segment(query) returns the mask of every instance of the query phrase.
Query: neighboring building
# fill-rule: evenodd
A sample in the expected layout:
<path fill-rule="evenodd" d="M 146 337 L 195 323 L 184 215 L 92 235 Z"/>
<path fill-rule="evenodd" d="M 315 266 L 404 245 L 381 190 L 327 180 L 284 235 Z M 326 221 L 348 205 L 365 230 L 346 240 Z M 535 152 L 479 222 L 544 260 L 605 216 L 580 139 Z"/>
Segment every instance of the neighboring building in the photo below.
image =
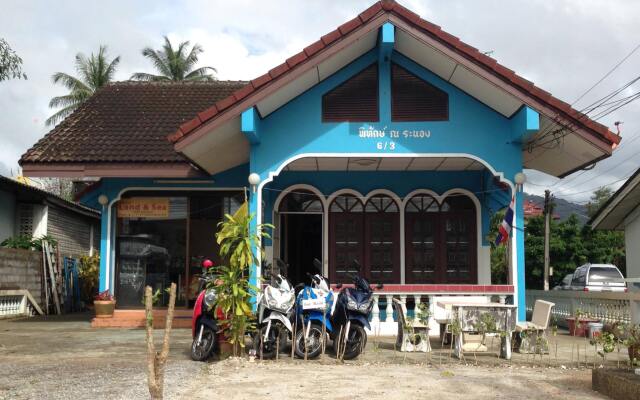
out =
<path fill-rule="evenodd" d="M 536 204 L 534 201 L 529 199 L 524 202 L 523 209 L 525 219 L 542 216 L 544 213 L 544 206 Z M 560 216 L 554 213 L 551 217 L 555 220 L 559 220 Z"/>
<path fill-rule="evenodd" d="M 100 213 L 94 209 L 72 202 L 65 200 L 58 196 L 32 186 L 27 185 L 6 177 L 0 176 L 0 242 L 10 237 L 23 235 L 34 238 L 45 236 L 50 236 L 58 242 L 60 256 L 78 258 L 84 255 L 89 255 L 99 248 L 100 238 Z"/>
<path fill-rule="evenodd" d="M 246 196 L 257 221 L 275 224 L 273 239 L 264 241 L 267 265 L 277 256 L 290 264 L 289 277 L 296 283 L 304 280 L 314 258 L 321 259 L 331 283 L 345 281 L 353 259 L 359 259 L 369 280 L 386 283 L 383 293 L 415 298 L 457 294 L 502 295 L 519 307 L 519 318 L 524 320 L 524 237 L 520 228 L 512 230 L 509 281 L 507 285 L 492 285 L 488 236 L 491 215 L 516 198 L 514 226 L 523 227 L 523 192 L 516 190 L 515 176 L 530 167 L 560 178 L 611 155 L 620 138 L 486 55 L 392 1 L 379 2 L 251 82 L 171 83 L 115 83 L 103 88 L 23 155 L 20 162 L 27 176 L 99 177 L 101 181 L 82 199 L 87 205 L 103 208 L 100 287 L 116 293 L 119 307 L 138 308 L 144 283 L 159 288 L 178 282 L 179 304 L 186 307 L 193 296 L 190 285 L 203 257 L 216 257 L 215 230 L 224 213 L 235 210 Z M 261 273 L 261 266 L 254 266 L 250 274 L 254 284 Z M 251 173 L 255 185 L 245 191 Z"/>
<path fill-rule="evenodd" d="M 640 294 L 640 169 L 638 169 L 594 215 L 589 222 L 593 229 L 614 230 L 624 231 L 625 237 L 626 267 L 627 278 L 637 280 L 636 284 L 629 283 L 629 290 Z M 634 301 L 631 306 L 633 323 L 640 323 L 640 302 Z"/>

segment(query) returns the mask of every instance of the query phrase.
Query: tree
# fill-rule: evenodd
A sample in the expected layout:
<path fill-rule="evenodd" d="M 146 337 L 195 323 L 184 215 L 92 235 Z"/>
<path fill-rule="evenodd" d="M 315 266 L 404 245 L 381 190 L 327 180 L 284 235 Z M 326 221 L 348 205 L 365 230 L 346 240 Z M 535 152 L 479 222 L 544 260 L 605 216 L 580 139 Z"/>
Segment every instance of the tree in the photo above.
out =
<path fill-rule="evenodd" d="M 6 40 L 0 37 L 0 81 L 12 79 L 27 79 L 27 75 L 22 70 L 23 61 L 10 46 Z"/>
<path fill-rule="evenodd" d="M 593 217 L 595 214 L 614 193 L 612 189 L 608 187 L 604 186 L 596 190 L 592 195 L 589 202 L 587 204 L 587 212 L 589 217 Z"/>
<path fill-rule="evenodd" d="M 492 215 L 490 222 L 490 231 L 488 237 L 490 243 L 491 283 L 494 284 L 506 284 L 508 281 L 508 264 L 507 245 L 496 245 L 495 242 L 498 232 L 499 227 L 504 218 L 505 210 L 503 209 Z"/>
<path fill-rule="evenodd" d="M 198 61 L 198 57 L 204 50 L 199 44 L 195 43 L 189 52 L 188 48 L 191 42 L 187 41 L 181 42 L 175 49 L 167 36 L 164 36 L 164 44 L 161 49 L 155 50 L 149 47 L 142 50 L 142 55 L 151 60 L 159 75 L 139 72 L 132 75 L 131 80 L 150 81 L 170 81 L 174 82 L 185 81 L 211 81 L 216 79 L 211 75 L 217 71 L 212 67 L 202 67 L 194 69 Z"/>
<path fill-rule="evenodd" d="M 49 104 L 49 108 L 62 108 L 46 120 L 46 125 L 54 125 L 68 116 L 93 94 L 96 90 L 112 81 L 117 67 L 120 61 L 119 56 L 109 61 L 107 57 L 107 46 L 101 45 L 97 54 L 92 53 L 88 58 L 82 53 L 77 54 L 75 60 L 75 68 L 79 76 L 78 78 L 62 72 L 55 73 L 52 78 L 54 84 L 60 84 L 66 87 L 70 92 L 66 95 L 52 98 Z"/>

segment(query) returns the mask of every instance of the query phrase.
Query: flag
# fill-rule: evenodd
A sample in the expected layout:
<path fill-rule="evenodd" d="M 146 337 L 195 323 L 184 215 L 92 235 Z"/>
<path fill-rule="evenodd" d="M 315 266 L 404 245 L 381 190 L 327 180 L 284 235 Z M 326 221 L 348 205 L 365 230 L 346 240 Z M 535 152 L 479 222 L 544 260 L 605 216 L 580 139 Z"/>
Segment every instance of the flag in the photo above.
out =
<path fill-rule="evenodd" d="M 510 233 L 513 225 L 513 220 L 515 205 L 515 196 L 513 196 L 508 208 L 505 214 L 504 219 L 499 227 L 499 231 L 495 241 L 495 245 L 497 246 L 501 244 L 506 242 L 509 238 Z"/>

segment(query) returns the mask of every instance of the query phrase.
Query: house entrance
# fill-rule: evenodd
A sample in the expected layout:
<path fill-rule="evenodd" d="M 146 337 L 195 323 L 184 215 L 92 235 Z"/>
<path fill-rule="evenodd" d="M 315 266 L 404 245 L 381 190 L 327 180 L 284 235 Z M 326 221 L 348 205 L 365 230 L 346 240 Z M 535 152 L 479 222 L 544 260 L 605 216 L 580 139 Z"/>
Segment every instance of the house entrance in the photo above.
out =
<path fill-rule="evenodd" d="M 313 259 L 322 260 L 323 207 L 319 198 L 313 193 L 302 190 L 298 190 L 287 194 L 278 208 L 280 236 L 280 258 L 289 266 L 288 271 L 283 271 L 294 285 L 308 282 L 307 273 L 312 274 L 318 273 L 313 266 Z"/>

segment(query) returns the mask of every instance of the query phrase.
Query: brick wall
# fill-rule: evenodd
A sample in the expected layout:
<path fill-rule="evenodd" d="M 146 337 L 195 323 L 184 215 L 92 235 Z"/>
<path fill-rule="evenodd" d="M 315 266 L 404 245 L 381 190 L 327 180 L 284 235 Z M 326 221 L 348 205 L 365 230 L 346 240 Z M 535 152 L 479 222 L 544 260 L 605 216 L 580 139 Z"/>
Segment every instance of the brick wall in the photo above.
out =
<path fill-rule="evenodd" d="M 77 214 L 62 208 L 49 205 L 48 211 L 47 234 L 57 240 L 61 259 L 65 257 L 79 258 L 84 255 L 88 255 L 91 245 L 91 226 L 94 225 L 94 244 L 99 237 L 100 233 L 99 226 L 99 221 L 96 219 Z"/>
<path fill-rule="evenodd" d="M 43 302 L 41 290 L 42 262 L 42 256 L 41 252 L 28 250 L 16 249 L 0 248 L 0 289 L 24 289 L 29 290 L 32 296 L 38 301 L 40 306 L 43 307 Z"/>

